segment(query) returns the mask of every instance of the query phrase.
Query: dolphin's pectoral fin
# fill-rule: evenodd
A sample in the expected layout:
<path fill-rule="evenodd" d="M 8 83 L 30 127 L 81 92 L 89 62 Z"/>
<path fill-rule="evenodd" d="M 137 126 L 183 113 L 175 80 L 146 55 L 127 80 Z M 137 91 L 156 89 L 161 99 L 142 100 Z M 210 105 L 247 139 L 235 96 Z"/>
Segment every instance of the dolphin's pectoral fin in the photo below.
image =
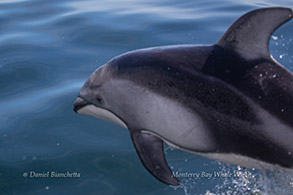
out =
<path fill-rule="evenodd" d="M 131 133 L 131 137 L 134 145 L 141 161 L 148 171 L 159 180 L 167 184 L 176 186 L 179 185 L 177 178 L 173 176 L 171 169 L 169 167 L 165 158 L 163 145 L 163 141 L 153 135 L 147 133 L 143 133 L 140 131 L 134 131 L 132 132 Z"/>

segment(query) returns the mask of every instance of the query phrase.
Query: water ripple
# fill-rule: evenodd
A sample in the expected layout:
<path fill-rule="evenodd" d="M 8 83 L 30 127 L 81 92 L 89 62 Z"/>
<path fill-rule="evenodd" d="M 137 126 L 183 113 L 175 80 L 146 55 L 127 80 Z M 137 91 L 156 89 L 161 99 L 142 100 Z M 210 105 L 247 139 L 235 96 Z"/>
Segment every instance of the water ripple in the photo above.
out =
<path fill-rule="evenodd" d="M 76 80 L 72 81 L 67 81 L 63 83 L 58 83 L 57 85 L 44 88 L 40 90 L 36 90 L 32 92 L 28 93 L 22 93 L 21 95 L 14 98 L 10 98 L 10 99 L 1 103 L 0 104 L 1 109 L 3 113 L 5 113 L 6 117 L 10 117 L 8 116 L 18 113 L 20 109 L 23 113 L 28 112 L 36 111 L 37 112 L 43 112 L 44 110 L 39 108 L 43 108 L 45 107 L 41 105 L 51 105 L 50 101 L 51 101 L 59 97 L 71 92 L 76 92 L 82 85 L 84 81 L 85 80 Z"/>
<path fill-rule="evenodd" d="M 1 0 L 0 3 L 1 4 L 11 4 L 25 2 L 30 0 Z"/>

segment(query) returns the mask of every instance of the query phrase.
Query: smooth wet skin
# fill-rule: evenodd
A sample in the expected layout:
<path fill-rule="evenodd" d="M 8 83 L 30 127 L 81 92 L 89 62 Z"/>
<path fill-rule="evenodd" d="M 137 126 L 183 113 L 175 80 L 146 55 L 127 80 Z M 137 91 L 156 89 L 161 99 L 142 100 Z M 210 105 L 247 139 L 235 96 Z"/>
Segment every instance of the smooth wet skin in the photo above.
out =
<path fill-rule="evenodd" d="M 163 142 L 180 149 L 225 162 L 252 168 L 267 169 L 283 168 L 288 170 L 293 168 L 293 107 L 293 75 L 274 60 L 269 53 L 269 41 L 272 34 L 278 27 L 292 18 L 292 10 L 287 8 L 266 8 L 253 11 L 243 16 L 232 25 L 215 45 L 207 46 L 175 46 L 152 48 L 130 52 L 112 59 L 105 65 L 94 72 L 82 88 L 74 105 L 74 109 L 77 113 L 90 115 L 113 122 L 129 129 L 133 143 L 142 162 L 149 172 L 162 182 L 172 185 L 179 185 L 178 180 L 172 176 L 172 172 L 166 161 L 163 150 Z"/>

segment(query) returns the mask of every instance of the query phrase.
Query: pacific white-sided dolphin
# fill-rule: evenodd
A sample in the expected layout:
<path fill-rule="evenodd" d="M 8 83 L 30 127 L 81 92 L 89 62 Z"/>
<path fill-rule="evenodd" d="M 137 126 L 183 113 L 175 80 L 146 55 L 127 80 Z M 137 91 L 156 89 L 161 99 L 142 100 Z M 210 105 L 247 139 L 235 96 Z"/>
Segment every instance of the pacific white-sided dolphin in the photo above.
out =
<path fill-rule="evenodd" d="M 293 169 L 293 75 L 281 65 L 270 55 L 269 42 L 272 34 L 278 27 L 292 18 L 292 9 L 276 7 L 260 9 L 247 13 L 235 22 L 215 45 L 207 46 L 172 46 L 151 48 L 133 51 L 114 58 L 94 72 L 82 88 L 74 104 L 74 109 L 77 113 L 89 115 L 116 123 L 129 130 L 132 140 L 140 159 L 149 172 L 158 179 L 166 184 L 175 185 L 180 184 L 174 176 L 165 159 L 163 147 L 164 142 L 174 147 L 213 159 L 250 168 L 267 169 Z"/>

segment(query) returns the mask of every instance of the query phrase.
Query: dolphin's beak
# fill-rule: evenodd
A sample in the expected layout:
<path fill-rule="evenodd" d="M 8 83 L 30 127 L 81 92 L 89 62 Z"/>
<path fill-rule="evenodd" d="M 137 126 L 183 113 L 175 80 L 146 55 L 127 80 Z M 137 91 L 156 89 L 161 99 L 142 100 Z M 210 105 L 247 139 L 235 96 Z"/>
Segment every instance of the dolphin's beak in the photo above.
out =
<path fill-rule="evenodd" d="M 74 105 L 73 111 L 74 110 L 77 114 L 78 113 L 78 109 L 79 110 L 85 106 L 91 104 L 82 98 L 80 97 L 79 97 L 75 100 Z"/>

